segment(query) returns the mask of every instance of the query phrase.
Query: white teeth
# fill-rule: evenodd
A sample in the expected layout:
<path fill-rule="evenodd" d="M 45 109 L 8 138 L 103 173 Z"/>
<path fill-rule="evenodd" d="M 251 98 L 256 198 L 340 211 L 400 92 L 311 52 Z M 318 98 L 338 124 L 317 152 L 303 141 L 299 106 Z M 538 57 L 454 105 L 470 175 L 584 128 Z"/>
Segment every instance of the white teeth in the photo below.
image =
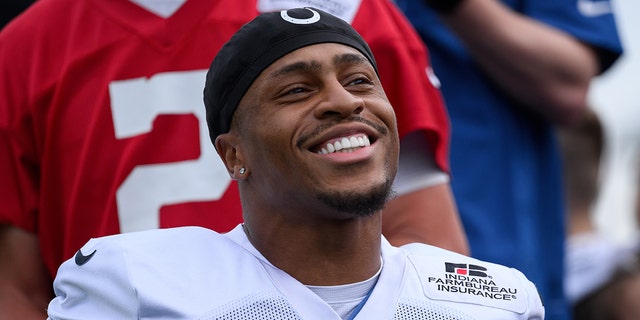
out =
<path fill-rule="evenodd" d="M 332 143 L 328 143 L 317 153 L 322 154 L 326 154 L 333 153 L 338 151 L 345 152 L 353 152 L 357 148 L 368 146 L 370 145 L 370 141 L 366 135 L 356 135 L 349 137 L 344 137 L 339 140 Z"/>
<path fill-rule="evenodd" d="M 347 138 L 342 138 L 340 142 L 342 144 L 342 148 L 346 149 L 351 148 L 351 143 L 349 139 Z"/>

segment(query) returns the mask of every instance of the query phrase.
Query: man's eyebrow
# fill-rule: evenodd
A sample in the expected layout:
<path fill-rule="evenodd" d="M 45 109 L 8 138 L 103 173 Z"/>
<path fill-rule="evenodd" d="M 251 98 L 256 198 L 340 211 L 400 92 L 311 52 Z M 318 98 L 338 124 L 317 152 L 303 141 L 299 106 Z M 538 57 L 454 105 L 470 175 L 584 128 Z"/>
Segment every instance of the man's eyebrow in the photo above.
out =
<path fill-rule="evenodd" d="M 269 75 L 270 78 L 275 78 L 295 73 L 313 72 L 321 69 L 322 65 L 321 63 L 315 60 L 309 61 L 301 61 L 292 63 L 284 66 L 279 69 L 272 72 Z M 370 65 L 371 63 L 364 56 L 352 53 L 346 53 L 344 54 L 340 54 L 333 57 L 332 61 L 334 65 L 355 64 L 365 64 Z"/>
<path fill-rule="evenodd" d="M 295 62 L 284 66 L 270 73 L 270 78 L 275 78 L 288 75 L 293 73 L 308 72 L 316 71 L 321 69 L 321 64 L 317 61 L 314 60 L 310 61 L 305 61 Z"/>
<path fill-rule="evenodd" d="M 333 58 L 333 61 L 334 65 L 349 64 L 370 64 L 369 60 L 367 59 L 363 56 L 358 54 L 352 53 L 347 53 L 343 54 L 337 55 Z"/>

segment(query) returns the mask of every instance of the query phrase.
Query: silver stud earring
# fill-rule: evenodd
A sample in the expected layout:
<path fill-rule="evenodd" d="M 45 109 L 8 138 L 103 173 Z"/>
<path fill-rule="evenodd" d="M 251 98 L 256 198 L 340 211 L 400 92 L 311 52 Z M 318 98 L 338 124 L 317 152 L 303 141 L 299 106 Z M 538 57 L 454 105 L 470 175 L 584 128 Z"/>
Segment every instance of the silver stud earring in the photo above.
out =
<path fill-rule="evenodd" d="M 242 166 L 239 170 L 239 174 L 243 175 L 246 171 L 247 170 L 243 167 Z"/>

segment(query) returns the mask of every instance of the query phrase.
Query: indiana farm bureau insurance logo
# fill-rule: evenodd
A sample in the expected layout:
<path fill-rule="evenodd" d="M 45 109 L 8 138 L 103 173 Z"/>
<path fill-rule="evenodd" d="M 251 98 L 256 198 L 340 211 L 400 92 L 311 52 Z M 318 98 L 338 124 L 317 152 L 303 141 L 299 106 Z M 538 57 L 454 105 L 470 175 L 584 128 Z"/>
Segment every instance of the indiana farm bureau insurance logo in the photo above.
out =
<path fill-rule="evenodd" d="M 442 292 L 476 296 L 490 299 L 511 301 L 517 298 L 518 289 L 514 288 L 499 286 L 494 280 L 492 276 L 487 273 L 487 268 L 479 265 L 444 262 L 445 272 L 443 277 L 428 277 L 428 283 L 436 285 L 436 290 Z"/>
<path fill-rule="evenodd" d="M 481 266 L 470 264 L 460 264 L 445 262 L 445 271 L 448 273 L 453 273 L 461 275 L 466 275 L 480 277 L 489 277 L 485 272 L 487 268 Z"/>

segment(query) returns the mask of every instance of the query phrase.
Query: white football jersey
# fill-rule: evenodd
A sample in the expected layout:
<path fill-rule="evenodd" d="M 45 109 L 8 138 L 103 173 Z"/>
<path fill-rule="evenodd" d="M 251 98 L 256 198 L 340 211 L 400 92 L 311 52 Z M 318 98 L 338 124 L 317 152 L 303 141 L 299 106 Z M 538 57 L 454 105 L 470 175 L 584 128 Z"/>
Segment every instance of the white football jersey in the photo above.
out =
<path fill-rule="evenodd" d="M 186 227 L 129 233 L 90 240 L 76 255 L 61 266 L 54 282 L 56 298 L 51 301 L 48 309 L 49 319 L 226 319 L 230 320 L 241 319 L 341 319 L 331 307 L 303 284 L 270 263 L 251 245 L 240 226 L 225 235 L 201 227 Z M 383 265 L 377 284 L 355 319 L 423 319 L 456 320 L 479 319 L 544 319 L 544 309 L 534 284 L 517 270 L 482 261 L 424 244 L 412 244 L 396 248 L 383 239 L 381 244 Z"/>

